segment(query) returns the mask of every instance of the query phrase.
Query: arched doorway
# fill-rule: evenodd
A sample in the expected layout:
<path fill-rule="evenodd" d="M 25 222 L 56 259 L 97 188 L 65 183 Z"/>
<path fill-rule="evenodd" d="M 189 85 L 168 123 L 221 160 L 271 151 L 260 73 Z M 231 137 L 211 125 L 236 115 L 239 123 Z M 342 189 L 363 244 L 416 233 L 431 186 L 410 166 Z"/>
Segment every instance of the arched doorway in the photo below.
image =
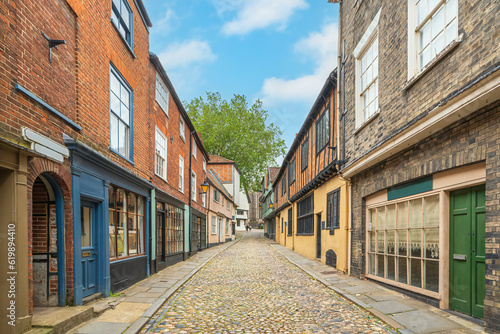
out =
<path fill-rule="evenodd" d="M 32 190 L 32 243 L 33 265 L 33 307 L 65 306 L 65 263 L 64 230 L 64 208 L 62 191 L 55 180 L 47 173 L 42 173 L 35 180 Z"/>

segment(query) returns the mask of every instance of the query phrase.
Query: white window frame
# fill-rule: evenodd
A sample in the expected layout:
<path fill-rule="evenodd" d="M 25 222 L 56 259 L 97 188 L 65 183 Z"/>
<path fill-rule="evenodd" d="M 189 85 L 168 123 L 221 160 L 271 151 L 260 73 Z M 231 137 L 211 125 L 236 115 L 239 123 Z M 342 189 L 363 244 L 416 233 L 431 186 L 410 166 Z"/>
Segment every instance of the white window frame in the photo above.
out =
<path fill-rule="evenodd" d="M 211 234 L 216 235 L 217 233 L 217 217 L 213 216 L 211 218 Z"/>
<path fill-rule="evenodd" d="M 182 117 L 180 117 L 179 128 L 180 133 L 180 137 L 185 141 L 185 122 Z"/>
<path fill-rule="evenodd" d="M 204 192 L 202 195 L 202 206 L 205 207 L 206 207 L 206 195 Z"/>
<path fill-rule="evenodd" d="M 169 106 L 169 92 L 166 86 L 161 78 L 157 72 L 156 79 L 156 94 L 155 99 L 158 104 L 167 116 L 169 116 L 168 108 Z"/>
<path fill-rule="evenodd" d="M 182 156 L 179 156 L 179 191 L 183 193 L 184 193 L 184 160 Z"/>
<path fill-rule="evenodd" d="M 426 0 L 408 0 L 408 80 L 420 74 L 430 67 L 450 50 L 449 46 L 455 42 L 459 42 L 460 38 L 458 34 L 458 25 L 459 21 L 458 12 L 458 0 L 442 0 L 436 3 L 435 7 L 431 9 L 426 17 L 422 19 L 421 23 L 417 23 L 417 5 Z M 432 20 L 435 20 L 442 8 L 443 12 L 443 19 L 445 20 L 443 26 L 443 37 L 444 39 L 443 46 L 440 50 L 432 49 L 432 44 L 437 38 L 432 37 L 433 34 L 431 30 L 429 45 L 431 54 L 429 60 L 422 66 L 419 59 L 420 39 L 420 32 L 427 24 L 431 25 L 430 29 L 432 30 Z M 454 17 L 447 23 L 450 14 Z M 448 4 L 455 3 L 455 8 Z M 451 14 L 446 10 L 450 8 Z M 450 36 L 446 35 L 451 32 Z M 451 26 L 455 24 L 454 28 Z"/>
<path fill-rule="evenodd" d="M 204 157 L 203 160 L 203 170 L 206 174 L 207 168 L 206 170 L 207 164 L 207 163 Z"/>
<path fill-rule="evenodd" d="M 109 108 L 110 114 L 110 147 L 113 151 L 129 160 L 132 160 L 133 152 L 133 140 L 132 136 L 133 130 L 133 92 L 131 88 L 118 71 L 112 66 L 110 66 L 110 77 L 109 88 L 110 104 Z M 120 144 L 120 134 L 121 130 L 125 132 L 125 142 Z"/>
<path fill-rule="evenodd" d="M 193 170 L 191 175 L 192 179 L 192 200 L 196 202 L 197 195 L 196 186 L 196 174 Z"/>
<path fill-rule="evenodd" d="M 133 16 L 133 12 L 131 7 L 127 0 L 111 0 L 111 20 L 120 35 L 132 50 L 134 45 L 133 30 L 133 25 L 134 21 Z M 123 12 L 124 9 L 126 13 Z"/>
<path fill-rule="evenodd" d="M 167 145 L 168 145 L 166 136 L 162 132 L 158 127 L 156 127 L 155 136 L 155 174 L 166 181 L 167 169 Z M 163 165 L 161 166 L 158 165 L 158 158 L 163 159 Z M 164 143 L 164 147 L 159 149 L 159 145 L 161 148 L 161 144 L 159 141 L 160 138 Z M 163 157 L 161 151 L 163 149 Z M 162 169 L 159 171 L 160 167 Z"/>
<path fill-rule="evenodd" d="M 365 54 L 373 44 L 376 39 L 378 42 L 379 31 L 379 27 L 378 25 L 382 8 L 381 8 L 375 16 L 354 50 L 353 55 L 355 59 L 355 89 L 356 129 L 359 129 L 366 124 L 377 115 L 379 114 L 380 110 L 377 106 L 376 110 L 368 118 L 364 118 L 362 98 L 361 75 L 361 61 Z M 378 87 L 379 67 L 377 63 L 377 79 L 370 81 L 372 85 L 376 81 Z M 375 94 L 378 97 L 375 99 L 379 99 L 379 90 L 377 87 Z M 378 59 L 379 52 L 377 52 L 377 57 Z M 371 88 L 371 85 L 367 86 Z"/>
<path fill-rule="evenodd" d="M 227 200 L 227 210 L 230 210 L 230 202 L 231 201 Z"/>
<path fill-rule="evenodd" d="M 196 161 L 197 159 L 197 147 L 194 137 L 193 138 L 192 153 L 192 154 L 195 159 Z"/>
<path fill-rule="evenodd" d="M 218 190 L 214 188 L 214 200 L 216 203 L 220 203 L 221 194 Z M 217 200 L 217 196 L 219 199 L 220 200 Z M 218 196 L 217 195 L 218 193 Z"/>

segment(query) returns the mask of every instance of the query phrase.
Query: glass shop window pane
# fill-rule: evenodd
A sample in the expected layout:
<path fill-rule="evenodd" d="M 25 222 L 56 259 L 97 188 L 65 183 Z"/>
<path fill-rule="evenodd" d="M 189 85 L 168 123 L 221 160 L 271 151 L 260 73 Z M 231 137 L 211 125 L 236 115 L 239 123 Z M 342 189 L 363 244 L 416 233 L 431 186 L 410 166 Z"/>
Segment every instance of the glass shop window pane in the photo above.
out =
<path fill-rule="evenodd" d="M 394 282 L 395 278 L 395 257 L 393 256 L 388 256 L 387 259 L 387 279 L 393 280 Z"/>
<path fill-rule="evenodd" d="M 390 205 L 388 206 L 387 207 L 386 228 L 387 230 L 391 230 L 395 229 L 396 223 L 396 215 L 395 217 L 396 212 L 395 205 Z"/>
<path fill-rule="evenodd" d="M 377 252 L 380 253 L 384 253 L 384 241 L 385 235 L 384 231 L 378 231 L 377 234 Z"/>
<path fill-rule="evenodd" d="M 386 238 L 387 236 L 386 245 L 386 253 L 389 254 L 395 254 L 395 231 L 393 230 L 391 230 L 386 232 Z"/>
<path fill-rule="evenodd" d="M 375 252 L 375 247 L 376 243 L 375 238 L 375 233 L 376 232 L 372 231 L 370 232 L 369 233 L 370 238 L 369 243 L 370 241 L 369 250 L 371 252 Z"/>
<path fill-rule="evenodd" d="M 439 229 L 437 228 L 431 228 L 433 229 L 428 229 L 424 230 L 425 246 L 425 248 L 424 257 L 430 259 L 439 259 Z"/>
<path fill-rule="evenodd" d="M 407 254 L 407 230 L 399 230 L 397 234 L 398 239 L 398 243 L 397 254 L 400 255 L 406 256 Z"/>
<path fill-rule="evenodd" d="M 422 245 L 421 234 L 422 229 L 411 229 L 410 232 L 410 256 L 417 257 L 421 257 L 421 249 Z"/>
<path fill-rule="evenodd" d="M 372 275 L 375 275 L 375 255 L 373 254 L 369 254 L 369 266 L 368 273 Z"/>
<path fill-rule="evenodd" d="M 427 227 L 438 227 L 439 225 L 439 195 L 435 195 L 435 196 L 426 197 L 424 200 L 425 204 L 424 215 L 424 226 Z"/>
<path fill-rule="evenodd" d="M 383 255 L 377 255 L 377 276 L 381 277 L 385 277 L 385 274 L 384 270 L 385 266 L 385 261 L 384 261 L 385 256 Z"/>
<path fill-rule="evenodd" d="M 397 267 L 398 277 L 398 282 L 406 284 L 408 284 L 407 277 L 407 258 L 405 257 L 397 257 L 397 263 L 398 269 Z"/>
<path fill-rule="evenodd" d="M 406 229 L 408 226 L 408 204 L 407 202 L 397 203 L 397 228 L 400 229 Z"/>
<path fill-rule="evenodd" d="M 384 230 L 385 228 L 385 207 L 382 207 L 377 209 L 377 230 Z"/>
<path fill-rule="evenodd" d="M 422 227 L 422 200 L 420 197 L 419 199 L 411 200 L 410 203 L 410 228 L 415 228 Z"/>
<path fill-rule="evenodd" d="M 410 261 L 410 284 L 413 286 L 418 287 L 422 287 L 421 276 L 421 260 L 419 259 L 415 259 L 411 258 Z"/>
<path fill-rule="evenodd" d="M 377 224 L 376 221 L 376 209 L 371 209 L 370 212 L 370 217 L 371 229 L 369 226 L 369 230 L 377 230 L 376 229 Z"/>
<path fill-rule="evenodd" d="M 431 291 L 438 292 L 439 288 L 439 262 L 437 261 L 432 261 L 426 260 L 425 263 L 425 286 L 424 288 Z"/>

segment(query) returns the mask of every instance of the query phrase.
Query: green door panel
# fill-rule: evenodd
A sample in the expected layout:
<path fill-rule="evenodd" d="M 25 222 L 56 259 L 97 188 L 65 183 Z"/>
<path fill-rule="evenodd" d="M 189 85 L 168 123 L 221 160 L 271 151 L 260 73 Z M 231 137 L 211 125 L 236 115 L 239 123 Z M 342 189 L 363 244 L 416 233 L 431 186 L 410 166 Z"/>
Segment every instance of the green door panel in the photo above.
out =
<path fill-rule="evenodd" d="M 484 185 L 452 192 L 450 198 L 450 308 L 457 311 L 479 318 L 483 318 L 483 306 L 485 294 L 485 190 Z"/>
<path fill-rule="evenodd" d="M 473 209 L 472 234 L 473 240 L 472 250 L 473 268 L 472 272 L 473 276 L 472 289 L 472 316 L 479 318 L 483 317 L 485 290 L 485 191 L 484 187 L 475 187 L 472 191 L 472 205 Z"/>

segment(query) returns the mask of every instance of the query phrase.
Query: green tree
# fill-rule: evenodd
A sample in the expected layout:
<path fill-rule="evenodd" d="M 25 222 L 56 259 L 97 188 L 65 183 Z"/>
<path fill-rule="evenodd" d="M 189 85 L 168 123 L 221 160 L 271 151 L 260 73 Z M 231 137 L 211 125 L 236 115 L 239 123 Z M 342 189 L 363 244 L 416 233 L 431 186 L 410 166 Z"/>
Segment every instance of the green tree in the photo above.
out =
<path fill-rule="evenodd" d="M 201 97 L 195 98 L 188 103 L 183 103 L 196 129 L 201 135 L 205 148 L 209 154 L 214 154 L 235 161 L 241 173 L 241 184 L 244 190 L 259 190 L 261 179 L 267 170 L 268 166 L 276 165 L 276 158 L 285 155 L 285 141 L 281 138 L 282 134 L 281 129 L 273 124 L 265 124 L 268 117 L 268 111 L 263 108 L 262 102 L 258 100 L 250 107 L 245 96 L 235 94 L 233 98 L 229 101 L 222 99 L 220 93 L 207 92 L 206 100 Z"/>

